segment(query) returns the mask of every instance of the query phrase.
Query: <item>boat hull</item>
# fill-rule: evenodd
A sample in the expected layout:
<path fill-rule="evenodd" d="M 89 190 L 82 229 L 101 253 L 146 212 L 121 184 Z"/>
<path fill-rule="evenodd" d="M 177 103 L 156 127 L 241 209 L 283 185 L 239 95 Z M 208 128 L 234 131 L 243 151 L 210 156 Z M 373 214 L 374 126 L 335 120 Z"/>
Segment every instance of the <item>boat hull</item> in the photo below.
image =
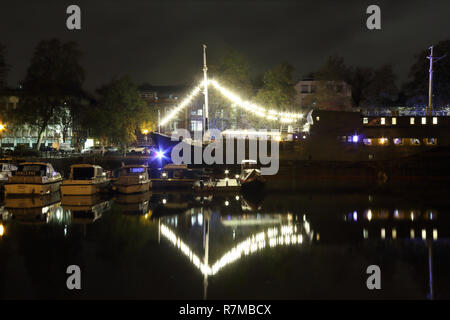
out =
<path fill-rule="evenodd" d="M 115 191 L 116 191 L 123 194 L 128 194 L 141 193 L 149 191 L 150 186 L 150 182 L 148 180 L 148 182 L 136 184 L 129 185 L 123 184 L 115 184 L 114 187 Z"/>
<path fill-rule="evenodd" d="M 108 189 L 109 181 L 105 182 L 98 183 L 72 184 L 64 184 L 64 182 L 61 186 L 61 191 L 62 195 L 92 195 L 94 194 L 108 191 Z"/>
<path fill-rule="evenodd" d="M 192 188 L 196 180 L 192 179 L 152 179 L 150 188 L 153 189 L 157 189 L 162 188 L 160 189 L 169 188 Z"/>
<path fill-rule="evenodd" d="M 251 193 L 260 192 L 264 190 L 265 188 L 265 182 L 263 179 L 259 178 L 253 178 L 255 179 L 251 179 L 241 182 L 241 188 L 243 192 Z"/>
<path fill-rule="evenodd" d="M 16 184 L 14 183 L 5 185 L 5 196 L 12 195 L 41 195 L 50 194 L 59 191 L 61 185 L 61 181 L 55 181 L 57 182 L 38 184 L 29 183 L 27 184 Z"/>

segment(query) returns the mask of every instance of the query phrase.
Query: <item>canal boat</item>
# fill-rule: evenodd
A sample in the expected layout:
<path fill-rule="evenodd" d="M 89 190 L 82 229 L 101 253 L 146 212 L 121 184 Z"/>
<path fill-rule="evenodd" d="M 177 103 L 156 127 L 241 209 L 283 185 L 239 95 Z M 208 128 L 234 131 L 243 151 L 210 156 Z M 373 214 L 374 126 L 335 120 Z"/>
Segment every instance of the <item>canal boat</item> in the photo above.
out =
<path fill-rule="evenodd" d="M 162 170 L 153 170 L 151 173 L 151 184 L 150 188 L 154 189 L 163 188 L 192 188 L 197 179 L 198 174 L 197 170 L 189 169 L 186 165 L 166 164 Z"/>
<path fill-rule="evenodd" d="M 48 194 L 59 191 L 62 180 L 61 174 L 55 171 L 53 167 L 50 163 L 40 162 L 26 162 L 19 164 L 18 168 L 8 180 L 5 186 L 5 195 L 41 195 Z"/>
<path fill-rule="evenodd" d="M 106 192 L 109 191 L 110 181 L 106 174 L 103 170 L 103 168 L 97 165 L 87 164 L 76 164 L 71 166 L 70 176 L 69 179 L 64 180 L 61 186 L 61 191 L 62 195 L 90 195 L 102 192 Z"/>
<path fill-rule="evenodd" d="M 124 194 L 129 194 L 140 193 L 144 192 L 149 191 L 150 183 L 147 167 L 143 165 L 126 165 L 119 169 L 117 181 L 114 184 L 113 189 L 118 192 Z"/>
<path fill-rule="evenodd" d="M 257 160 L 242 160 L 241 165 L 241 173 L 238 179 L 240 183 L 243 192 L 257 192 L 262 190 L 265 186 L 265 180 L 262 176 L 260 171 L 257 167 Z"/>

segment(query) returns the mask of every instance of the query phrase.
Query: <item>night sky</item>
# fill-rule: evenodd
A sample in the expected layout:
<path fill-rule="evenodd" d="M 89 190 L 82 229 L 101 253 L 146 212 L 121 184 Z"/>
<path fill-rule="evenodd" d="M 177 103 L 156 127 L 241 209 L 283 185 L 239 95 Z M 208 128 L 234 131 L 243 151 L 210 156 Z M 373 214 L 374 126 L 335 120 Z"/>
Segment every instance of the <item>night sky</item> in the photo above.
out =
<path fill-rule="evenodd" d="M 208 44 L 208 58 L 210 62 L 220 59 L 226 49 L 232 48 L 242 53 L 250 60 L 252 76 L 260 73 L 280 62 L 288 61 L 295 67 L 298 78 L 320 66 L 328 56 L 335 54 L 342 55 L 348 64 L 376 67 L 385 63 L 392 63 L 400 81 L 405 80 L 415 55 L 432 44 L 450 37 L 450 1 L 338 1 L 334 0 L 294 1 L 157 1 L 145 0 L 109 1 L 105 0 L 75 1 L 38 0 L 16 1 L 0 0 L 0 42 L 6 45 L 8 51 L 7 62 L 12 66 L 8 81 L 12 87 L 24 76 L 31 54 L 39 40 L 55 37 L 65 40 L 77 41 L 84 53 L 82 63 L 86 71 L 85 88 L 92 90 L 115 76 L 129 74 L 137 83 L 146 82 L 156 85 L 180 84 L 191 80 L 202 68 L 202 43 Z M 66 27 L 66 7 L 71 4 L 80 5 L 82 14 L 82 30 L 69 32 Z M 366 27 L 366 7 L 374 3 L 381 7 L 381 30 L 370 31 Z"/>

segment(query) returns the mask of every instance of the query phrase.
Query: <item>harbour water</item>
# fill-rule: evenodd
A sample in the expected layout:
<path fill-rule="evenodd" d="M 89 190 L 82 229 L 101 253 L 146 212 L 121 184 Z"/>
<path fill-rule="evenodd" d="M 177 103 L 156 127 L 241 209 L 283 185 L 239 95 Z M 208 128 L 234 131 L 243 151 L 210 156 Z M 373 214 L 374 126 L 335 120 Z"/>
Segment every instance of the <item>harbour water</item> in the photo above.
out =
<path fill-rule="evenodd" d="M 122 196 L 100 197 L 62 197 L 58 194 L 39 198 L 8 198 L 2 200 L 0 238 L 0 298 L 77 299 L 105 298 L 120 299 L 320 299 L 334 298 L 403 299 L 450 298 L 450 200 L 431 192 L 428 197 L 419 197 L 404 189 L 401 194 L 380 192 L 356 191 L 273 193 L 250 197 L 235 193 L 199 196 L 190 192 L 164 192 Z M 368 290 L 366 268 L 371 265 L 379 265 L 381 272 L 381 290 Z M 66 285 L 69 265 L 78 265 L 81 271 L 81 290 L 69 290 Z"/>

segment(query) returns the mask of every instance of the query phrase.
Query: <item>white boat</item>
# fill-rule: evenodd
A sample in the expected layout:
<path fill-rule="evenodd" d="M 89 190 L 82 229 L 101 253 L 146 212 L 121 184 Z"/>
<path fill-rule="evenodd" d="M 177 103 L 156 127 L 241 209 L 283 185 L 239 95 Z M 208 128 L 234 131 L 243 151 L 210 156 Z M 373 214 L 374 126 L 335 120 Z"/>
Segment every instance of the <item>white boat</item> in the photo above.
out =
<path fill-rule="evenodd" d="M 127 194 L 140 193 L 149 191 L 150 183 L 147 167 L 143 165 L 126 165 L 119 169 L 118 178 L 113 187 L 113 189 L 120 193 Z"/>
<path fill-rule="evenodd" d="M 61 191 L 62 195 L 90 195 L 98 193 L 107 191 L 110 183 L 109 179 L 106 175 L 101 166 L 96 165 L 88 164 L 77 164 L 71 166 L 70 176 L 69 179 L 64 180 L 61 186 Z"/>
<path fill-rule="evenodd" d="M 7 182 L 10 177 L 12 177 L 13 173 L 14 172 L 18 169 L 16 165 L 9 163 L 0 163 L 0 169 L 1 167 L 0 176 L 0 184 L 3 184 Z"/>
<path fill-rule="evenodd" d="M 5 194 L 6 196 L 14 194 L 19 195 L 39 195 L 48 194 L 59 191 L 62 180 L 61 174 L 55 171 L 50 163 L 40 162 L 27 162 L 19 164 L 17 171 L 8 180 L 5 186 Z"/>

